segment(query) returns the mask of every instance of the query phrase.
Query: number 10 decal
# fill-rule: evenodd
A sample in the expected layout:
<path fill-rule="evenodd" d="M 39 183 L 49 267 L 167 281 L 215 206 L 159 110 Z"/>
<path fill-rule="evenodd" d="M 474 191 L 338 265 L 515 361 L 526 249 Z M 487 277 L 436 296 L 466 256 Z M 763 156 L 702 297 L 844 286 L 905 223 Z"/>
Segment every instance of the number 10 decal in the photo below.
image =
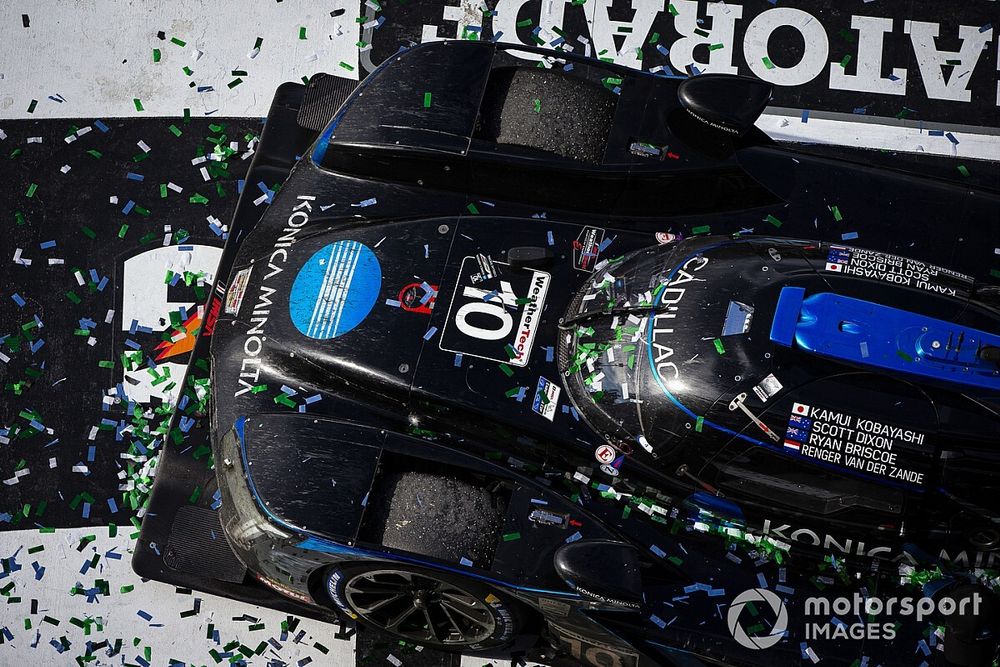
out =
<path fill-rule="evenodd" d="M 485 278 L 480 271 L 480 263 L 476 257 L 464 257 L 462 263 L 454 297 L 450 305 L 440 343 L 440 349 L 523 367 L 528 363 L 535 335 L 539 327 L 551 277 L 548 273 L 530 269 L 512 269 L 507 263 L 492 261 L 493 273 Z"/>

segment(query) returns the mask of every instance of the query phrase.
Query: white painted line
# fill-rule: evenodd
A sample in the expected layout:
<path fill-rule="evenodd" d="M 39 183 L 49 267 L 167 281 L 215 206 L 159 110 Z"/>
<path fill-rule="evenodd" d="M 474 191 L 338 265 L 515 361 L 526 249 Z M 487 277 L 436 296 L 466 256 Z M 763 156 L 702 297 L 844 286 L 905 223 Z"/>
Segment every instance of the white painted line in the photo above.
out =
<path fill-rule="evenodd" d="M 896 150 L 906 152 L 925 153 L 963 158 L 989 160 L 1000 160 L 1000 136 L 949 131 L 946 124 L 928 124 L 932 129 L 891 125 L 874 122 L 856 122 L 810 117 L 807 123 L 803 123 L 800 115 L 764 114 L 755 125 L 776 141 L 801 142 L 844 145 L 861 148 Z M 933 136 L 929 133 L 938 128 L 944 130 L 945 136 Z M 959 143 L 954 144 L 947 134 L 951 134 Z"/>

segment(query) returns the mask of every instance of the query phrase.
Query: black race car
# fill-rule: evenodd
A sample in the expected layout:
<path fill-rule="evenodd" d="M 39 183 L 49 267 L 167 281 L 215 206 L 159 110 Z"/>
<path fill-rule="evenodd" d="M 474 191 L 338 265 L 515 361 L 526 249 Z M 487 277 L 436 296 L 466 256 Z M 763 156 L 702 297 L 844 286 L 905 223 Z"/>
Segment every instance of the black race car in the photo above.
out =
<path fill-rule="evenodd" d="M 1000 545 L 997 477 L 1000 418 L 1000 293 L 987 282 L 1000 202 L 997 193 L 776 146 L 752 125 L 770 98 L 767 85 L 741 77 L 705 76 L 680 81 L 561 53 L 536 68 L 513 65 L 503 45 L 477 42 L 442 42 L 412 48 L 388 60 L 345 99 L 334 92 L 310 111 L 325 124 L 256 224 L 232 227 L 199 346 L 210 346 L 212 442 L 225 536 L 240 561 L 264 584 L 299 601 L 330 607 L 414 643 L 472 652 L 523 651 L 540 644 L 594 665 L 832 662 L 847 664 L 915 664 L 941 654 L 957 664 L 990 664 L 997 649 L 994 560 Z M 935 614 L 820 608 L 815 597 L 924 597 L 936 604 Z M 975 222 L 976 231 L 941 228 L 941 211 Z"/>

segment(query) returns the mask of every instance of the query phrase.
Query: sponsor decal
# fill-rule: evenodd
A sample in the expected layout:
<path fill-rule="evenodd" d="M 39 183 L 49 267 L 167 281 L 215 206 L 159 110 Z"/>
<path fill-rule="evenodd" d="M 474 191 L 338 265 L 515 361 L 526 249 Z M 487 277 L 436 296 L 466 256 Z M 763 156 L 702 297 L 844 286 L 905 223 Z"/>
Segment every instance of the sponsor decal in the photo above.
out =
<path fill-rule="evenodd" d="M 362 243 L 351 240 L 342 240 L 325 246 L 310 257 L 299 271 L 292 286 L 289 301 L 289 309 L 292 322 L 300 332 L 311 338 L 323 340 L 335 338 L 352 330 L 366 318 L 378 298 L 382 280 L 381 267 L 373 251 Z"/>
<path fill-rule="evenodd" d="M 766 403 L 772 397 L 778 393 L 784 387 L 773 374 L 769 374 L 759 383 L 753 387 L 753 392 L 761 402 Z"/>
<path fill-rule="evenodd" d="M 549 622 L 549 628 L 554 631 L 560 642 L 572 657 L 583 664 L 595 667 L 638 667 L 638 654 L 629 650 L 623 646 L 614 645 L 598 641 L 591 637 L 587 637 Z"/>
<path fill-rule="evenodd" d="M 684 239 L 682 234 L 676 234 L 668 232 L 655 232 L 655 239 L 659 245 L 664 245 Z"/>
<path fill-rule="evenodd" d="M 915 260 L 876 251 L 851 247 L 830 245 L 825 266 L 826 271 L 864 278 L 951 296 L 966 297 L 970 295 L 974 282 L 972 278 L 963 274 Z"/>
<path fill-rule="evenodd" d="M 592 272 L 604 247 L 605 230 L 601 228 L 588 226 L 583 229 L 573 243 L 573 265 L 575 269 L 587 272 Z"/>
<path fill-rule="evenodd" d="M 560 386 L 543 377 L 539 377 L 532 405 L 532 410 L 551 422 L 554 418 L 556 411 L 561 390 Z"/>
<path fill-rule="evenodd" d="M 425 282 L 421 283 L 414 282 L 406 285 L 399 291 L 397 300 L 400 308 L 408 312 L 412 312 L 431 315 L 438 294 L 438 285 L 431 285 Z"/>
<path fill-rule="evenodd" d="M 894 552 L 893 548 L 885 545 L 869 546 L 866 542 L 852 538 L 818 533 L 808 528 L 798 528 L 782 522 L 765 519 L 760 530 L 761 534 L 789 547 L 796 544 L 820 548 L 828 552 L 837 552 L 848 556 L 877 557 L 913 565 L 921 564 L 910 551 Z M 938 554 L 939 560 L 963 568 L 992 568 L 1000 564 L 1000 551 L 948 551 L 949 547 L 942 547 Z"/>
<path fill-rule="evenodd" d="M 619 474 L 619 469 L 612 464 L 602 464 L 600 467 L 601 471 L 613 477 L 617 477 Z"/>
<path fill-rule="evenodd" d="M 202 329 L 203 335 L 210 337 L 214 334 L 214 329 L 218 319 L 222 305 L 222 301 L 218 296 L 213 295 L 209 310 L 206 316 L 204 325 Z"/>
<path fill-rule="evenodd" d="M 439 344 L 441 350 L 505 363 L 520 367 L 527 366 L 535 336 L 539 328 L 551 277 L 550 273 L 529 269 L 513 269 L 506 263 L 491 260 L 492 277 L 484 280 L 480 260 L 472 256 L 463 258 L 456 286 Z"/>
<path fill-rule="evenodd" d="M 514 627 L 513 618 L 510 612 L 499 597 L 498 597 L 489 592 L 484 601 L 489 605 L 493 612 L 497 627 L 493 635 L 490 639 L 490 645 L 506 643 L 513 635 Z M 469 649 L 478 650 L 486 646 L 483 644 L 479 643 L 470 645 Z"/>
<path fill-rule="evenodd" d="M 339 570 L 334 570 L 327 579 L 327 592 L 332 601 L 346 614 L 353 620 L 357 620 L 357 615 L 353 612 L 340 595 L 339 586 L 343 576 Z"/>
<path fill-rule="evenodd" d="M 853 109 L 855 115 L 890 117 L 908 118 L 914 108 L 925 121 L 979 124 L 996 113 L 996 24 L 995 3 L 950 3 L 947 14 L 936 12 L 934 3 L 908 3 L 888 10 L 877 3 L 859 4 L 849 10 L 828 1 L 793 7 L 770 3 L 709 3 L 694 11 L 694 4 L 634 3 L 632 11 L 619 13 L 606 1 L 585 12 L 571 3 L 529 3 L 524 0 L 501 0 L 492 17 L 443 9 L 423 26 L 422 41 L 435 41 L 444 37 L 464 38 L 473 26 L 479 39 L 534 45 L 533 39 L 558 44 L 559 35 L 543 27 L 540 33 L 516 29 L 518 20 L 530 17 L 536 26 L 561 26 L 561 32 L 583 35 L 587 41 L 571 45 L 578 53 L 654 73 L 696 75 L 704 73 L 753 75 L 775 86 L 772 106 L 844 112 L 840 90 L 864 98 L 864 106 Z M 515 50 L 511 55 L 536 62 L 546 56 Z M 646 48 L 653 34 L 658 36 L 657 49 Z M 838 41 L 848 31 L 851 35 L 850 45 Z"/>
<path fill-rule="evenodd" d="M 242 303 L 253 267 L 252 266 L 241 270 L 235 275 L 226 295 L 225 308 L 225 313 L 229 315 L 238 315 L 240 307 Z"/>
<path fill-rule="evenodd" d="M 687 284 L 696 280 L 695 274 L 709 264 L 709 258 L 698 255 L 688 259 L 675 273 L 670 282 L 664 285 L 657 300 L 656 306 L 661 310 L 652 317 L 653 328 L 651 340 L 654 356 L 655 372 L 662 382 L 669 383 L 679 379 L 680 373 L 679 366 L 673 361 L 674 349 L 672 339 L 675 332 L 674 323 L 680 305 L 686 293 Z"/>
<path fill-rule="evenodd" d="M 479 253 L 475 257 L 479 269 L 478 273 L 472 274 L 471 279 L 472 283 L 476 284 L 487 281 L 497 276 L 497 270 L 491 257 L 485 254 Z"/>
<path fill-rule="evenodd" d="M 595 457 L 597 461 L 603 464 L 609 464 L 617 458 L 617 453 L 615 449 L 609 445 L 604 444 L 598 447 L 595 451 Z"/>
<path fill-rule="evenodd" d="M 860 472 L 921 487 L 925 482 L 925 471 L 915 469 L 912 462 L 903 461 L 913 449 L 924 447 L 926 435 L 917 431 L 842 412 L 795 402 L 792 407 L 784 439 L 784 448 L 803 456 Z"/>
<path fill-rule="evenodd" d="M 299 195 L 281 233 L 275 242 L 267 259 L 265 271 L 257 290 L 248 319 L 251 326 L 244 335 L 243 348 L 244 355 L 241 361 L 238 377 L 238 387 L 234 393 L 234 397 L 238 397 L 249 392 L 258 383 L 261 367 L 260 355 L 263 350 L 266 339 L 266 327 L 269 320 L 272 303 L 271 298 L 277 289 L 270 287 L 270 280 L 283 272 L 289 256 L 289 252 L 297 241 L 297 235 L 310 220 L 311 202 L 315 200 L 315 196 Z"/>

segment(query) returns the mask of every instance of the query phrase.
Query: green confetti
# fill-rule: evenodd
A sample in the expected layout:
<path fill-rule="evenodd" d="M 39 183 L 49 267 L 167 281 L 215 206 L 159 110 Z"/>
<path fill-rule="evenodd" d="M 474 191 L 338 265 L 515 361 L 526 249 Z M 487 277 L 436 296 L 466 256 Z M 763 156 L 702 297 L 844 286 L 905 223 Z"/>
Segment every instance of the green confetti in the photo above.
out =
<path fill-rule="evenodd" d="M 831 206 L 831 210 L 835 220 L 839 222 L 843 220 L 843 216 L 840 211 L 838 206 Z"/>
<path fill-rule="evenodd" d="M 539 113 L 541 109 L 541 100 L 537 98 L 533 99 L 534 111 L 535 113 Z"/>
<path fill-rule="evenodd" d="M 34 113 L 34 111 L 37 105 L 37 100 L 33 99 L 32 99 L 27 109 L 28 114 L 29 113 Z"/>
<path fill-rule="evenodd" d="M 137 112 L 141 112 L 145 110 L 144 109 L 140 99 L 138 98 L 134 98 L 133 101 Z"/>
<path fill-rule="evenodd" d="M 506 542 L 518 540 L 521 538 L 520 532 L 514 532 L 508 533 L 503 535 L 503 540 Z"/>
<path fill-rule="evenodd" d="M 161 53 L 159 49 L 153 49 L 153 62 L 160 62 L 161 58 Z"/>
<path fill-rule="evenodd" d="M 769 57 L 765 56 L 761 59 L 766 69 L 770 70 L 775 68 L 775 66 Z"/>
<path fill-rule="evenodd" d="M 182 135 L 182 131 L 175 125 L 171 124 L 168 128 L 170 132 L 172 132 L 176 137 L 180 137 Z"/>
<path fill-rule="evenodd" d="M 913 362 L 913 357 L 912 357 L 904 351 L 897 349 L 896 354 L 902 359 L 907 362 Z"/>
<path fill-rule="evenodd" d="M 724 44 L 722 43 L 715 43 L 717 44 L 712 44 L 708 46 L 709 51 L 713 51 L 718 50 L 724 48 Z"/>
<path fill-rule="evenodd" d="M 725 354 L 725 350 L 722 340 L 716 337 L 713 342 L 717 353 L 721 355 Z"/>
<path fill-rule="evenodd" d="M 476 207 L 474 203 L 470 203 L 467 205 L 467 209 L 470 213 L 474 215 L 478 215 L 479 211 L 477 207 Z"/>
<path fill-rule="evenodd" d="M 969 170 L 963 165 L 959 165 L 957 168 L 961 175 L 967 178 L 970 174 Z"/>
<path fill-rule="evenodd" d="M 122 224 L 122 225 L 119 230 L 118 235 L 119 238 L 124 239 L 130 225 L 126 224 Z"/>
<path fill-rule="evenodd" d="M 351 65 L 345 62 L 341 61 L 340 63 L 339 61 L 339 66 L 349 71 L 354 71 L 355 68 Z"/>
<path fill-rule="evenodd" d="M 87 226 L 83 224 L 80 229 L 84 235 L 91 239 L 96 239 L 96 232 Z"/>
<path fill-rule="evenodd" d="M 429 108 L 432 104 L 432 92 L 425 92 L 423 98 L 423 104 L 424 108 Z"/>
<path fill-rule="evenodd" d="M 228 88 L 231 89 L 235 88 L 243 82 L 243 79 L 239 77 L 228 83 Z"/>
<path fill-rule="evenodd" d="M 177 45 L 181 47 L 185 47 L 186 46 L 186 42 L 175 37 L 172 37 L 170 41 L 174 44 Z"/>
<path fill-rule="evenodd" d="M 307 30 L 306 27 L 302 26 L 299 29 L 299 39 L 302 40 L 306 40 L 307 38 L 306 34 Z"/>
<path fill-rule="evenodd" d="M 531 18 L 527 18 L 525 19 L 517 22 L 516 25 L 518 27 L 526 27 L 530 26 L 534 23 L 533 22 Z"/>
<path fill-rule="evenodd" d="M 774 216 L 770 214 L 766 217 L 766 221 L 768 222 L 777 228 L 780 228 L 783 224 L 781 220 Z"/>
<path fill-rule="evenodd" d="M 31 183 L 28 188 L 26 195 L 28 198 L 32 198 L 37 189 L 37 184 L 33 183 Z"/>
<path fill-rule="evenodd" d="M 703 431 L 704 417 L 699 415 L 696 420 L 695 430 L 699 433 Z"/>
<path fill-rule="evenodd" d="M 675 6 L 672 3 L 668 5 L 668 10 L 671 15 L 676 17 L 679 13 Z"/>
<path fill-rule="evenodd" d="M 845 69 L 852 59 L 852 55 L 848 54 L 844 56 L 844 57 L 840 62 L 840 66 Z"/>
<path fill-rule="evenodd" d="M 704 225 L 702 226 L 694 227 L 691 231 L 692 235 L 705 234 L 710 233 L 710 225 Z"/>
<path fill-rule="evenodd" d="M 514 373 L 513 374 L 513 370 L 506 364 L 502 363 L 499 366 L 501 371 L 508 377 L 512 377 Z"/>

